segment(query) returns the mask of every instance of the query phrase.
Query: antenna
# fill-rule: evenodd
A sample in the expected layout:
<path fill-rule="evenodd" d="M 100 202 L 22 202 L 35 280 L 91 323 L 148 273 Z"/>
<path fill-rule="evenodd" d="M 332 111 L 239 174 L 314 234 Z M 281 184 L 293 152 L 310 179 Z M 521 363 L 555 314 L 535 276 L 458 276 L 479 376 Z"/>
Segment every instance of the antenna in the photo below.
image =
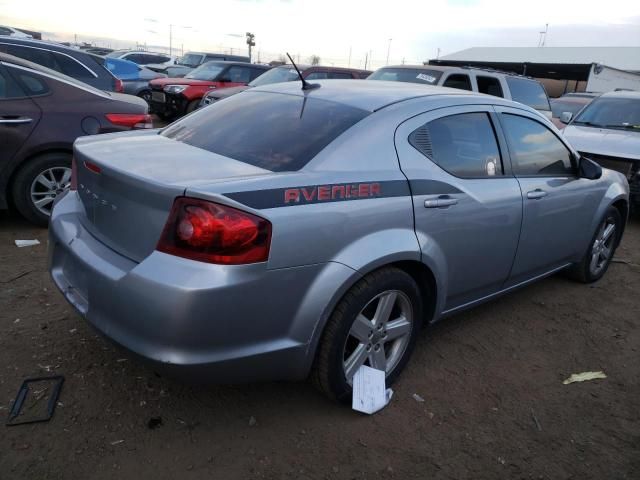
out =
<path fill-rule="evenodd" d="M 297 72 L 302 83 L 302 90 L 310 90 L 318 88 L 320 88 L 320 84 L 311 84 L 306 81 L 303 77 L 300 71 L 291 57 L 288 52 L 286 54 L 289 59 Z"/>

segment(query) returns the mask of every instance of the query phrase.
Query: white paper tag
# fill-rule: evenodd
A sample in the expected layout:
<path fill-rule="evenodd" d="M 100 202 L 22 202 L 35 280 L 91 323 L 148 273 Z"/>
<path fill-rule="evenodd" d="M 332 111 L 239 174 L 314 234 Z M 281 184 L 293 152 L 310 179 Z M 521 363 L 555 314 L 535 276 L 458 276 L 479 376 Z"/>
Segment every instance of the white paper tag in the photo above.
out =
<path fill-rule="evenodd" d="M 16 246 L 22 248 L 20 247 L 34 246 L 40 244 L 40 242 L 36 239 L 32 239 L 34 240 L 15 240 L 15 244 Z"/>
<path fill-rule="evenodd" d="M 385 373 L 386 372 L 363 365 L 357 371 L 353 378 L 353 388 L 352 407 L 354 410 L 369 414 L 373 414 L 386 406 L 392 398 L 393 393 L 392 389 L 385 389 Z"/>
<path fill-rule="evenodd" d="M 425 81 L 429 83 L 433 83 L 436 81 L 436 77 L 426 74 L 419 73 L 416 77 L 418 79 Z"/>

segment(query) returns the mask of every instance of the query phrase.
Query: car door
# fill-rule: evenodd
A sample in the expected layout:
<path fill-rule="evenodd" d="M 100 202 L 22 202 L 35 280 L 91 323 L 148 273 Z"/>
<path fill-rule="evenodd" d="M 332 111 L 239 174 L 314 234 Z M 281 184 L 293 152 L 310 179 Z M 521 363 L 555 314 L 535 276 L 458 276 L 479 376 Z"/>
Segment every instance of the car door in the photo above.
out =
<path fill-rule="evenodd" d="M 0 64 L 0 140 L 0 170 L 4 170 L 17 152 L 21 149 L 39 122 L 41 115 L 40 107 L 29 97 L 10 73 L 8 68 Z M 21 72 L 16 69 L 17 74 Z"/>
<path fill-rule="evenodd" d="M 601 196 L 595 189 L 599 187 L 593 182 L 579 177 L 575 159 L 570 150 L 540 116 L 532 112 L 508 107 L 495 107 L 508 147 L 514 174 L 522 190 L 523 202 L 523 216 L 521 236 L 515 261 L 507 286 L 511 286 L 562 267 L 579 258 L 585 237 L 589 237 L 593 213 Z"/>
<path fill-rule="evenodd" d="M 499 291 L 509 275 L 517 246 L 522 213 L 522 199 L 517 180 L 511 175 L 509 164 L 505 161 L 504 142 L 496 135 L 495 116 L 491 107 L 474 105 L 440 109 L 413 117 L 400 125 L 396 131 L 395 141 L 401 167 L 409 180 L 414 202 L 415 229 L 424 257 L 439 258 L 447 271 L 440 273 L 446 291 L 444 314 Z"/>

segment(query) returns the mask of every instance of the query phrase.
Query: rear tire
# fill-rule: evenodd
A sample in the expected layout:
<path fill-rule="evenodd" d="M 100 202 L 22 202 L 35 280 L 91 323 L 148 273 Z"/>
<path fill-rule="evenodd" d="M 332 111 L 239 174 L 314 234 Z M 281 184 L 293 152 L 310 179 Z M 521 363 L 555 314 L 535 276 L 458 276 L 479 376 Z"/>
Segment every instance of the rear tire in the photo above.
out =
<path fill-rule="evenodd" d="M 22 166 L 15 176 L 12 186 L 12 192 L 14 203 L 17 209 L 27 220 L 36 225 L 46 227 L 48 224 L 54 199 L 63 192 L 69 188 L 71 173 L 71 154 L 63 152 L 55 152 L 42 155 L 30 160 Z"/>
<path fill-rule="evenodd" d="M 612 260 L 622 234 L 623 221 L 619 211 L 615 207 L 610 206 L 599 223 L 595 233 L 592 238 L 587 251 L 581 261 L 570 268 L 568 273 L 571 278 L 582 283 L 591 283 L 600 279 L 606 272 Z"/>
<path fill-rule="evenodd" d="M 312 373 L 312 379 L 317 388 L 328 397 L 345 403 L 351 401 L 352 391 L 351 378 L 362 364 L 386 370 L 386 384 L 391 385 L 404 368 L 412 352 L 422 324 L 423 307 L 419 287 L 410 275 L 396 267 L 386 267 L 368 275 L 356 283 L 344 296 L 335 308 L 327 323 L 318 347 Z"/>

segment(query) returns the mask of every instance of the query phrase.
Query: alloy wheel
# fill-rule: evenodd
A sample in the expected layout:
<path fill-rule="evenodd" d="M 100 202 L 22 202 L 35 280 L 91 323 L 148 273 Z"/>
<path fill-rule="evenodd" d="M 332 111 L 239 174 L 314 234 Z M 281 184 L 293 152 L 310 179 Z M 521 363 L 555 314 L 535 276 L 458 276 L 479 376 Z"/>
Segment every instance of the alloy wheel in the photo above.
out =
<path fill-rule="evenodd" d="M 388 376 L 398 364 L 404 353 L 409 343 L 413 326 L 413 312 L 411 303 L 406 294 L 397 290 L 389 290 L 379 294 L 368 303 L 355 318 L 348 335 L 343 350 L 343 368 L 347 382 L 351 385 L 355 372 L 363 365 L 385 371 Z"/>
<path fill-rule="evenodd" d="M 613 250 L 615 238 L 616 224 L 614 218 L 609 217 L 602 224 L 594 241 L 591 252 L 591 260 L 589 266 L 590 273 L 594 276 L 599 274 L 607 265 L 611 257 Z"/>
<path fill-rule="evenodd" d="M 70 188 L 70 183 L 72 171 L 69 167 L 61 167 L 53 167 L 45 170 L 36 176 L 31 185 L 30 192 L 30 197 L 33 204 L 41 213 L 50 216 L 54 201 L 57 196 Z"/>

